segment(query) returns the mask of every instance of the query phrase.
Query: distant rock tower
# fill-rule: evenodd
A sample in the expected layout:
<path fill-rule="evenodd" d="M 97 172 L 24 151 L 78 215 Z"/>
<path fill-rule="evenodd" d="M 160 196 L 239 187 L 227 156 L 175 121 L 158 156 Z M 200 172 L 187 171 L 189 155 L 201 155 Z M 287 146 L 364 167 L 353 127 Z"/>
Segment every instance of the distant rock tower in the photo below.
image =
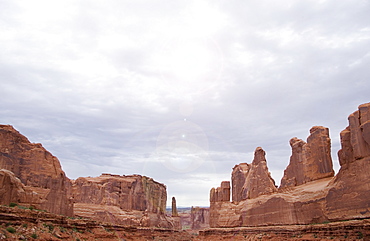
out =
<path fill-rule="evenodd" d="M 172 217 L 178 217 L 178 213 L 177 210 L 176 201 L 175 197 L 172 197 Z"/>

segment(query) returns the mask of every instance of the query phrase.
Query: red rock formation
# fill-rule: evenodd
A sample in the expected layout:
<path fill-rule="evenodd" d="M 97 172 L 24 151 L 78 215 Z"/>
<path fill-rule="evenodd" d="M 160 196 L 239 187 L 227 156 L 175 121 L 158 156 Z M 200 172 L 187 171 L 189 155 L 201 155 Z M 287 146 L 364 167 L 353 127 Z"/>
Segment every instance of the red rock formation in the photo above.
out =
<path fill-rule="evenodd" d="M 180 216 L 178 214 L 177 208 L 176 201 L 175 197 L 172 197 L 172 217 L 176 217 Z"/>
<path fill-rule="evenodd" d="M 202 229 L 209 228 L 209 208 L 193 207 L 191 209 L 191 229 L 193 230 L 197 230 Z"/>
<path fill-rule="evenodd" d="M 246 184 L 246 179 L 249 173 L 250 167 L 250 165 L 246 163 L 241 163 L 239 164 L 234 166 L 231 176 L 232 186 L 232 201 L 234 202 L 238 202 L 242 200 L 243 194 L 244 189 L 243 189 L 245 182 Z"/>
<path fill-rule="evenodd" d="M 103 220 L 121 224 L 141 226 L 171 227 L 171 222 L 165 218 L 165 211 L 167 196 L 165 185 L 157 182 L 150 178 L 144 176 L 136 175 L 124 176 L 108 174 L 104 174 L 99 177 L 81 177 L 74 181 L 72 185 L 72 193 L 75 204 L 74 215 L 92 218 L 103 221 Z"/>
<path fill-rule="evenodd" d="M 255 198 L 261 195 L 272 193 L 277 191 L 274 180 L 272 179 L 271 175 L 268 170 L 266 161 L 265 156 L 265 151 L 261 147 L 257 147 L 254 154 L 254 161 L 250 164 L 243 163 L 235 166 L 232 173 L 232 192 L 233 202 L 238 202 L 242 200 L 248 199 Z"/>
<path fill-rule="evenodd" d="M 320 126 L 313 126 L 310 131 L 310 135 L 307 139 L 307 143 L 295 137 L 290 140 L 290 144 L 292 148 L 292 153 L 288 167 L 285 169 L 280 188 L 292 187 L 323 178 L 334 176 L 334 171 L 332 166 L 331 151 L 331 145 L 328 128 Z"/>
<path fill-rule="evenodd" d="M 22 199 L 23 200 L 25 199 L 26 193 L 25 188 L 21 181 L 10 171 L 5 169 L 0 169 L 0 200 L 1 204 L 5 204 L 8 205 L 13 202 L 14 203 L 20 203 Z"/>
<path fill-rule="evenodd" d="M 359 110 L 349 116 L 349 126 L 340 133 L 342 149 L 338 153 L 338 155 L 341 167 L 338 173 L 331 183 L 331 187 L 326 198 L 326 205 L 328 217 L 333 220 L 339 220 L 355 218 L 364 218 L 370 216 L 370 142 L 370 103 L 359 105 Z"/>
<path fill-rule="evenodd" d="M 11 171 L 22 183 L 27 189 L 32 189 L 31 196 L 28 194 L 21 200 L 27 205 L 32 205 L 40 209 L 43 209 L 53 213 L 73 216 L 72 204 L 68 198 L 68 193 L 70 182 L 62 170 L 58 159 L 49 152 L 44 149 L 41 144 L 30 143 L 28 139 L 17 131 L 12 126 L 6 125 L 0 125 L 0 169 L 5 169 Z M 0 202 L 3 204 L 10 204 L 5 201 L 1 198 Z M 12 199 L 11 202 L 16 202 L 21 201 Z"/>
<path fill-rule="evenodd" d="M 210 194 L 210 198 L 211 202 L 217 202 L 230 201 L 230 182 L 228 181 L 223 181 L 222 183 L 221 181 L 221 186 L 216 188 L 212 188 Z"/>
<path fill-rule="evenodd" d="M 211 200 L 210 213 L 210 227 L 230 227 L 303 224 L 318 223 L 332 221 L 370 218 L 370 145 L 369 141 L 370 103 L 359 106 L 359 110 L 349 116 L 349 126 L 341 134 L 341 140 L 342 148 L 338 153 L 341 168 L 336 176 L 332 178 L 332 170 L 328 134 L 327 128 L 315 127 L 311 129 L 311 134 L 306 143 L 295 138 L 291 139 L 292 151 L 291 161 L 285 172 L 282 185 L 278 192 L 259 196 L 252 198 L 234 202 L 217 201 L 217 199 Z M 240 173 L 245 169 L 248 177 L 252 167 L 243 167 L 234 168 L 236 183 L 240 183 L 244 176 Z M 240 199 L 240 187 L 235 197 Z"/>

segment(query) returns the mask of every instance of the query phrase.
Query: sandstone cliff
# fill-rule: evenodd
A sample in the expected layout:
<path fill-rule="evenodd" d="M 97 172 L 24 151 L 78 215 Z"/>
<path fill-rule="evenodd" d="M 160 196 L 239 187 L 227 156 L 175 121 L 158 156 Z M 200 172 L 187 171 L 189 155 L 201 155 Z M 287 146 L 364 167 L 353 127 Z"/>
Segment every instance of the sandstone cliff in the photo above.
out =
<path fill-rule="evenodd" d="M 102 221 L 107 221 L 120 224 L 139 226 L 143 226 L 172 227 L 173 225 L 170 219 L 165 217 L 165 212 L 167 196 L 166 185 L 159 183 L 148 177 L 137 175 L 124 176 L 108 174 L 104 174 L 99 177 L 81 177 L 74 181 L 72 185 L 72 194 L 74 202 L 74 212 L 76 216 L 87 217 Z"/>
<path fill-rule="evenodd" d="M 138 175 L 124 176 L 107 174 L 94 178 L 79 178 L 73 181 L 69 180 L 62 170 L 58 159 L 39 144 L 30 143 L 28 139 L 17 131 L 12 126 L 0 125 L 0 204 L 8 205 L 13 202 L 27 207 L 32 206 L 37 209 L 45 210 L 52 213 L 70 216 L 76 215 L 112 223 L 137 226 L 174 228 L 181 225 L 178 219 L 178 224 L 171 218 L 165 216 L 167 194 L 165 185 L 157 182 L 150 178 Z"/>
<path fill-rule="evenodd" d="M 230 227 L 276 225 L 306 224 L 353 219 L 370 218 L 370 133 L 370 103 L 359 106 L 359 110 L 349 116 L 349 126 L 341 134 L 341 142 L 342 148 L 338 153 L 341 167 L 337 175 L 333 177 L 332 163 L 330 155 L 330 141 L 327 128 L 321 127 L 312 127 L 307 143 L 294 137 L 290 142 L 292 147 L 292 154 L 289 165 L 286 169 L 278 192 L 248 198 L 248 196 L 242 196 L 244 185 L 241 189 L 241 183 L 246 182 L 248 176 L 251 171 L 252 167 L 244 164 L 234 167 L 233 174 L 233 180 L 235 180 L 235 195 L 233 194 L 233 202 L 223 201 L 212 197 L 212 192 L 215 193 L 215 189 L 211 190 L 210 227 Z M 250 185 L 249 189 L 254 188 Z"/>
<path fill-rule="evenodd" d="M 30 191 L 21 194 L 19 182 L 15 187 L 18 190 L 8 190 L 19 194 L 9 196 L 7 191 L 7 197 L 0 199 L 0 204 L 9 204 L 9 202 L 22 203 L 25 205 L 31 205 L 37 208 L 46 210 L 53 213 L 73 216 L 72 204 L 68 197 L 68 192 L 70 185 L 70 181 L 62 170 L 58 159 L 39 144 L 31 143 L 26 137 L 22 135 L 11 126 L 7 125 L 0 125 L 0 169 L 5 169 L 13 173 L 16 178 L 24 185 L 23 189 L 27 189 Z M 9 172 L 6 178 L 11 178 Z"/>
<path fill-rule="evenodd" d="M 216 188 L 212 188 L 210 192 L 210 202 L 219 202 L 230 201 L 230 182 L 228 181 L 223 181 L 221 184 L 221 186 Z"/>
<path fill-rule="evenodd" d="M 265 151 L 261 147 L 257 147 L 254 154 L 254 159 L 251 164 L 244 163 L 234 166 L 231 179 L 232 181 L 232 202 L 238 202 L 247 199 L 255 198 L 261 195 L 272 193 L 277 191 L 274 180 L 272 178 L 268 170 L 266 161 L 265 156 Z"/>
<path fill-rule="evenodd" d="M 307 139 L 307 143 L 295 137 L 290 140 L 290 144 L 292 148 L 292 153 L 288 167 L 285 169 L 280 188 L 290 187 L 300 185 L 311 181 L 334 176 L 334 171 L 332 166 L 331 151 L 331 143 L 329 135 L 329 129 L 321 126 L 316 126 L 311 128 L 310 135 Z"/>
<path fill-rule="evenodd" d="M 330 219 L 337 220 L 370 217 L 370 130 L 370 103 L 359 105 L 359 110 L 355 112 L 348 117 L 349 122 L 349 126 L 340 133 L 342 149 L 338 153 L 339 160 L 341 167 L 338 173 L 330 184 L 330 188 L 326 197 L 326 204 L 327 214 Z"/>
<path fill-rule="evenodd" d="M 198 230 L 202 229 L 209 228 L 209 208 L 193 207 L 191 209 L 191 229 L 194 230 Z"/>

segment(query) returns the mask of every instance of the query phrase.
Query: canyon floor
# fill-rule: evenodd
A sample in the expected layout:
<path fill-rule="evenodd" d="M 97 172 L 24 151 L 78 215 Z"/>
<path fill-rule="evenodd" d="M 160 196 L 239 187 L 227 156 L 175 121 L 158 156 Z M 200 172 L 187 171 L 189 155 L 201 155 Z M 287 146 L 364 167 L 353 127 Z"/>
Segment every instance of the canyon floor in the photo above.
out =
<path fill-rule="evenodd" d="M 103 240 L 179 240 L 245 240 L 370 240 L 370 219 L 354 220 L 318 224 L 304 225 L 276 226 L 251 227 L 233 228 L 215 228 L 196 231 L 190 230 L 176 231 L 168 229 L 132 227 L 99 222 L 84 218 L 75 218 L 52 214 L 41 210 L 36 210 L 18 206 L 13 207 L 5 206 L 0 206 L 0 240 Z"/>

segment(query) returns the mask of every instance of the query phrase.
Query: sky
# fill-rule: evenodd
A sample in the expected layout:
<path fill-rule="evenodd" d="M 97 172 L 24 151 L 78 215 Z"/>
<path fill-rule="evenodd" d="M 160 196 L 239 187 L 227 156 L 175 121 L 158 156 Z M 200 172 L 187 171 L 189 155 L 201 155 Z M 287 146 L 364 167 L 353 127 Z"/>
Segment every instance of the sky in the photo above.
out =
<path fill-rule="evenodd" d="M 176 197 L 178 206 L 209 206 L 209 190 L 230 179 L 232 168 L 242 162 L 252 163 L 254 150 L 260 146 L 266 151 L 267 166 L 278 186 L 291 154 L 289 140 L 294 137 L 306 140 L 312 126 L 321 125 L 329 128 L 332 142 L 332 155 L 335 171 L 339 169 L 337 152 L 340 148 L 339 132 L 348 126 L 347 118 L 359 105 L 370 101 L 370 0 L 286 0 L 278 1 L 256 0 L 175 1 L 169 0 L 138 1 L 116 0 L 62 0 L 0 0 L 0 123 L 12 125 L 32 142 L 39 143 L 59 159 L 67 176 L 72 179 L 109 173 L 124 175 L 139 174 L 148 176 L 167 186 L 169 207 L 172 195 Z"/>

